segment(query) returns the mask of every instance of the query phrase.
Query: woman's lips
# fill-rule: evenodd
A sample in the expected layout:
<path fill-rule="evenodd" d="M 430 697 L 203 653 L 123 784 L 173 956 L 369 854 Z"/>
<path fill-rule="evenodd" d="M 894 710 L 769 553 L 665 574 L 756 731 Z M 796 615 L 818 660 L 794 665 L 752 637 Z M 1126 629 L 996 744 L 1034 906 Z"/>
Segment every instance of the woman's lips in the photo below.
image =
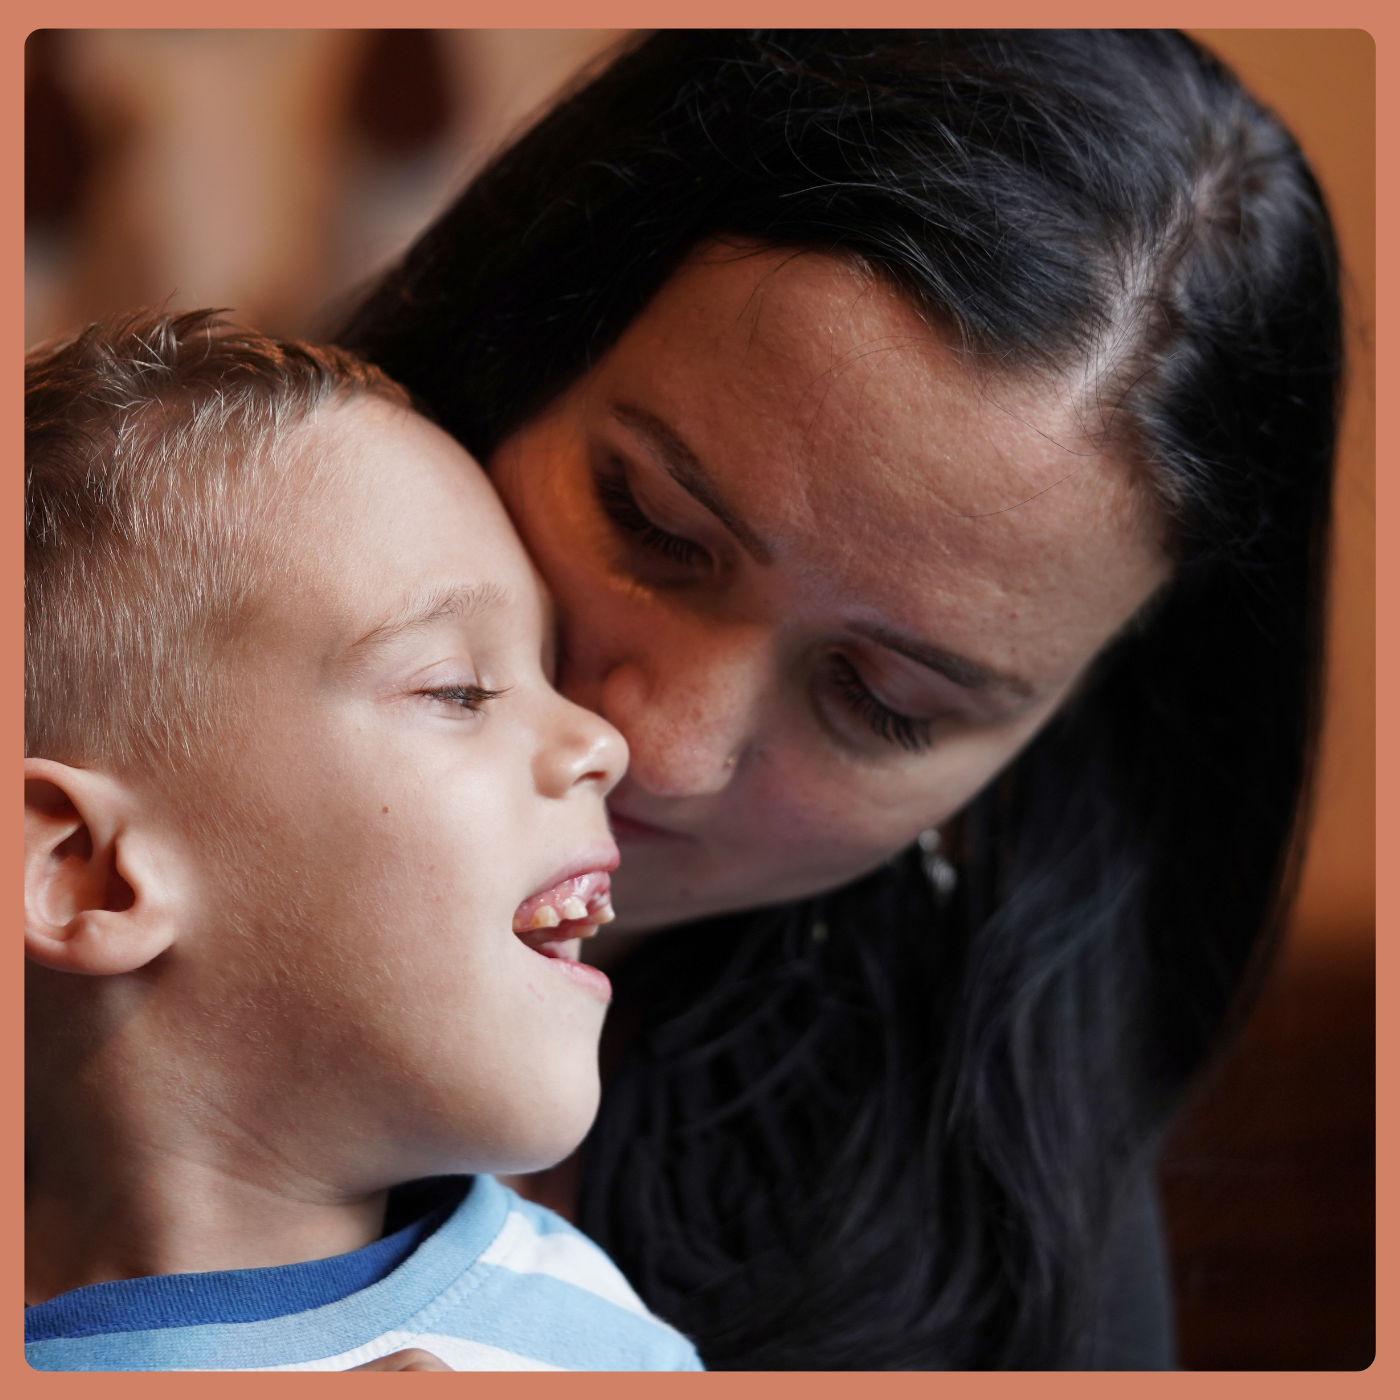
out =
<path fill-rule="evenodd" d="M 609 808 L 609 822 L 614 837 L 621 843 L 635 844 L 646 842 L 681 839 L 680 833 L 648 823 Z"/>

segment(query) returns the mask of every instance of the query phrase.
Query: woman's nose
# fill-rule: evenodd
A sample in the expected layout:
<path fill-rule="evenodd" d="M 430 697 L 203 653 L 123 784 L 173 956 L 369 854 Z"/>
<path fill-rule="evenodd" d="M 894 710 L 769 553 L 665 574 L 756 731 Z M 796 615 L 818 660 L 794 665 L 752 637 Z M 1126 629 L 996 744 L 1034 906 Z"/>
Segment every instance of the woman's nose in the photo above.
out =
<path fill-rule="evenodd" d="M 536 754 L 534 772 L 537 789 L 546 796 L 563 797 L 577 787 L 588 786 L 605 796 L 619 782 L 628 765 L 628 746 L 622 735 L 604 718 L 556 694 L 547 737 Z"/>
<path fill-rule="evenodd" d="M 712 795 L 724 789 L 733 778 L 751 735 L 755 732 L 771 673 L 763 637 L 731 636 L 660 656 L 635 656 L 614 666 L 603 681 L 599 708 L 625 734 L 631 755 L 629 780 L 653 796 L 672 798 Z"/>

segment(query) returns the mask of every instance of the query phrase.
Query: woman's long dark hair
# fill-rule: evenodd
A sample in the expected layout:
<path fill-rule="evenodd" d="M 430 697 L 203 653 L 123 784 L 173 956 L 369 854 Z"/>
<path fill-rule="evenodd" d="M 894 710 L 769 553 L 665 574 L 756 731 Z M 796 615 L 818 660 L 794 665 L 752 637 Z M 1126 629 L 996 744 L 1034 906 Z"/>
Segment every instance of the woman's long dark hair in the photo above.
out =
<path fill-rule="evenodd" d="M 941 905 L 911 852 L 858 884 L 820 899 L 661 933 L 621 973 L 615 1022 L 629 1033 L 585 1153 L 581 1217 L 658 1311 L 695 1336 L 712 1368 L 1072 1366 L 1093 1358 L 1096 1292 L 1114 1215 L 1148 1164 L 1166 1119 L 1259 966 L 1292 885 L 1318 710 L 1322 595 L 1341 338 L 1336 253 L 1321 195 L 1291 138 L 1213 58 L 1171 32 L 663 32 L 638 41 L 494 161 L 357 312 L 345 337 L 411 388 L 480 459 L 601 357 L 690 251 L 723 236 L 852 256 L 958 332 L 965 348 L 999 373 L 1095 365 L 1097 399 L 1148 475 L 1170 523 L 1178 567 L 1166 592 L 1100 658 L 1069 706 L 960 819 L 958 890 Z"/>

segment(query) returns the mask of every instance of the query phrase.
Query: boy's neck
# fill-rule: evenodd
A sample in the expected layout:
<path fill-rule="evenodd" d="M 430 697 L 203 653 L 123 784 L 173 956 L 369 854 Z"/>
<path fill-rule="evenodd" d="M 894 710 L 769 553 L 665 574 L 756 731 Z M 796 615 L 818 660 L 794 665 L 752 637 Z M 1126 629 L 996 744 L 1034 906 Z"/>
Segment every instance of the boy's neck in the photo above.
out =
<path fill-rule="evenodd" d="M 313 1142 L 286 1126 L 299 1124 L 299 1106 L 282 1107 L 282 1095 L 260 1092 L 270 1111 L 259 1116 L 257 1087 L 234 1077 L 235 1057 L 225 1045 L 195 1058 L 192 1037 L 183 1063 L 177 1058 L 156 997 L 124 979 L 68 978 L 32 966 L 27 973 L 28 1046 L 26 1100 L 26 1302 L 37 1303 L 78 1287 L 125 1278 L 294 1264 L 348 1252 L 372 1242 L 382 1233 L 386 1191 L 347 1186 L 335 1160 L 351 1132 L 333 1123 Z M 38 1034 L 52 1024 L 71 1028 L 63 1038 Z M 214 1111 L 220 1104 L 239 1103 L 247 1112 Z"/>
<path fill-rule="evenodd" d="M 30 1186 L 26 1206 L 26 1303 L 38 1303 L 78 1287 L 125 1278 L 288 1265 L 346 1253 L 372 1243 L 383 1231 L 386 1191 L 355 1201 L 302 1199 L 221 1173 L 196 1162 L 168 1158 L 143 1170 L 114 1170 L 104 1181 L 102 1172 L 85 1172 L 86 1179 L 42 1177 Z"/>

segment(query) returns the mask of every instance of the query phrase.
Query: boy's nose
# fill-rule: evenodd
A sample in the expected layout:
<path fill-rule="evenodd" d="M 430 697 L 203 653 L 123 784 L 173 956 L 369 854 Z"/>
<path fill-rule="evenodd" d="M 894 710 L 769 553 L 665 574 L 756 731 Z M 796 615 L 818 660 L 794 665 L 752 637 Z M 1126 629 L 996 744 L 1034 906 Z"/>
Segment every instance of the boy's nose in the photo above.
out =
<path fill-rule="evenodd" d="M 628 749 L 625 739 L 608 721 L 558 695 L 551 733 L 537 753 L 534 774 L 537 787 L 546 796 L 561 797 L 580 785 L 595 787 L 600 796 L 605 795 L 619 782 L 627 767 Z"/>

